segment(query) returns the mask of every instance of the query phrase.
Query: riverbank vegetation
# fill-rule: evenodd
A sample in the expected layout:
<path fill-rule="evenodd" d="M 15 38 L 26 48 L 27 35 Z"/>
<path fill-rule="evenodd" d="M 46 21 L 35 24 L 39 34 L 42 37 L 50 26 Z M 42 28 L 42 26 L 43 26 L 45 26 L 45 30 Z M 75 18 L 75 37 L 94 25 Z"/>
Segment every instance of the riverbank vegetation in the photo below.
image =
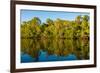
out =
<path fill-rule="evenodd" d="M 47 21 L 42 22 L 39 17 L 33 17 L 31 20 L 22 22 L 21 25 L 21 53 L 24 53 L 20 55 L 23 56 L 23 54 L 27 54 L 31 56 L 33 58 L 35 58 L 35 62 L 42 61 L 49 61 L 48 58 L 50 58 L 50 61 L 55 61 L 54 57 L 55 58 L 57 57 L 56 61 L 60 59 L 58 58 L 62 58 L 59 60 L 67 60 L 69 59 L 66 59 L 67 56 L 74 55 L 76 58 L 76 60 L 84 60 L 89 59 L 90 54 L 89 51 L 89 36 L 90 32 L 89 31 L 90 25 L 89 20 L 89 16 L 85 15 L 83 16 L 79 15 L 73 20 L 66 20 L 59 18 L 53 20 L 49 18 L 45 20 Z M 46 60 L 40 60 L 40 58 L 43 58 L 44 56 Z M 69 60 L 73 60 L 75 59 L 72 56 Z M 28 59 L 27 62 L 29 62 Z M 43 51 L 43 56 L 42 54 Z"/>
<path fill-rule="evenodd" d="M 54 38 L 61 38 L 66 39 L 71 38 L 69 39 L 78 38 L 84 38 L 82 39 L 87 38 L 89 38 L 89 25 L 90 27 L 89 20 L 89 16 L 86 15 L 82 16 L 81 15 L 77 16 L 74 20 L 67 20 L 66 18 L 66 20 L 59 18 L 58 18 L 54 20 L 50 19 L 51 18 L 46 19 L 46 20 L 45 22 L 41 22 L 40 18 L 36 17 L 33 17 L 31 20 L 22 22 L 21 25 L 21 38 L 28 38 L 37 39 L 35 38 L 39 39 Z"/>

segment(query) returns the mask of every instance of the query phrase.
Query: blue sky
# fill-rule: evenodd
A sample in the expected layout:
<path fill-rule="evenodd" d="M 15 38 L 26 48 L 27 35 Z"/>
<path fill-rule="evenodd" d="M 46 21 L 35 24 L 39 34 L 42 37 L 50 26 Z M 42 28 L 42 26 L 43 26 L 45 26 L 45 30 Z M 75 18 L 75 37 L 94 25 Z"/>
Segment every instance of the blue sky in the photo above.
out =
<path fill-rule="evenodd" d="M 42 22 L 45 22 L 47 18 L 49 18 L 53 20 L 56 20 L 58 18 L 66 20 L 74 20 L 76 16 L 81 15 L 89 15 L 89 13 L 84 13 L 86 12 L 82 13 L 84 12 L 70 12 L 56 11 L 58 12 L 54 11 L 48 11 L 34 10 L 21 10 L 21 22 L 30 20 L 35 17 L 39 17 Z"/>

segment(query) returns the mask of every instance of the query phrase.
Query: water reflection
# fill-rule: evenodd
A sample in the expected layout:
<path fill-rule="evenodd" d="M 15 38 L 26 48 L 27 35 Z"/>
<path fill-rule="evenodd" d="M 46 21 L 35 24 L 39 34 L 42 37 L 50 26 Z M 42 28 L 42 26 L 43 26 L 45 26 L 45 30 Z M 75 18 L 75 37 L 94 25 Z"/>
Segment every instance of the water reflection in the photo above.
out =
<path fill-rule="evenodd" d="M 53 39 L 21 39 L 21 61 L 22 63 L 29 62 L 38 62 L 53 61 L 58 61 L 73 60 L 84 60 L 89 59 L 89 40 L 87 39 L 83 40 L 85 39 L 57 39 L 51 38 Z"/>

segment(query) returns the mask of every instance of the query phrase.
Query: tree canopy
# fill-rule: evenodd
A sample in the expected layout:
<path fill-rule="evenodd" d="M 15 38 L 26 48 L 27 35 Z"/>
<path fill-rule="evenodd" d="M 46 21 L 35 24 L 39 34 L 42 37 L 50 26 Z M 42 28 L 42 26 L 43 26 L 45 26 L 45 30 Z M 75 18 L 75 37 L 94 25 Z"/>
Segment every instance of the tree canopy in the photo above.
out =
<path fill-rule="evenodd" d="M 80 38 L 80 37 L 84 38 L 89 37 L 89 16 L 86 15 L 82 16 L 81 15 L 77 16 L 74 20 L 64 20 L 60 18 L 58 18 L 55 20 L 53 20 L 49 18 L 47 18 L 45 22 L 41 22 L 40 18 L 36 17 L 32 18 L 31 20 L 22 22 L 21 25 L 21 38 Z"/>

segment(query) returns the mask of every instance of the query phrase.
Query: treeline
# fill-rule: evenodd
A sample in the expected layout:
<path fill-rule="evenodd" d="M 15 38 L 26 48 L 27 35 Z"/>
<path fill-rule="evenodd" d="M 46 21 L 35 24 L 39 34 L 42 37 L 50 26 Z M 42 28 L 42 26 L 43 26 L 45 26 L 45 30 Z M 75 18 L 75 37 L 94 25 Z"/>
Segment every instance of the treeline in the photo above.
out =
<path fill-rule="evenodd" d="M 70 21 L 72 20 L 65 20 L 58 18 L 55 20 L 49 19 L 51 18 L 46 19 L 46 20 L 45 22 L 41 22 L 41 21 L 38 17 L 34 17 L 34 18 L 28 21 L 25 21 L 21 23 L 21 38 L 40 38 L 38 39 L 43 38 L 89 38 L 89 24 L 90 26 L 89 21 L 89 16 L 86 15 L 82 16 L 81 15 L 77 16 L 74 20 Z"/>

